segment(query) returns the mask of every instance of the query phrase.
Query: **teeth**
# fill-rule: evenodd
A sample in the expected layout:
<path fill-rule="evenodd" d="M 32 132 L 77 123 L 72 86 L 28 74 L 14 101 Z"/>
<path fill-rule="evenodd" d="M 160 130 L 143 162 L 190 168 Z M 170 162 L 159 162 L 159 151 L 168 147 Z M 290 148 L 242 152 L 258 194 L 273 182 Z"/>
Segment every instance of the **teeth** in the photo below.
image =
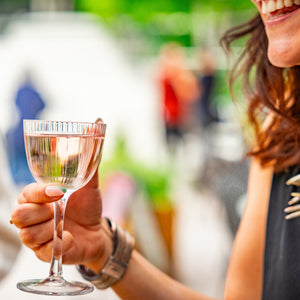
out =
<path fill-rule="evenodd" d="M 265 14 L 269 11 L 267 11 L 267 6 L 268 6 L 266 2 L 262 2 L 262 13 Z"/>
<path fill-rule="evenodd" d="M 276 4 L 276 9 L 279 9 L 277 10 L 284 8 L 284 0 L 278 0 Z M 300 0 L 296 0 L 299 1 L 300 3 Z"/>
<path fill-rule="evenodd" d="M 277 10 L 283 9 L 285 7 L 290 7 L 294 5 L 292 4 L 300 5 L 300 0 L 270 0 L 268 1 L 262 1 L 262 7 L 261 7 L 263 15 L 264 14 L 271 13 Z"/>
<path fill-rule="evenodd" d="M 267 10 L 268 12 L 272 12 L 276 10 L 277 10 L 275 1 L 268 1 L 267 4 Z"/>
<path fill-rule="evenodd" d="M 284 0 L 284 5 L 287 7 L 291 7 L 293 5 L 293 1 L 291 0 Z"/>

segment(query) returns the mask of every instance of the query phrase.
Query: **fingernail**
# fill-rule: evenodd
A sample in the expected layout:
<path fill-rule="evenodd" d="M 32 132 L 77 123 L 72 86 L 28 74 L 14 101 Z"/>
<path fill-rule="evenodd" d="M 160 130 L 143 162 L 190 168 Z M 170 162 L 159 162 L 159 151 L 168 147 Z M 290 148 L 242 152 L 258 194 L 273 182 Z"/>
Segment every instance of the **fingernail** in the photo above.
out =
<path fill-rule="evenodd" d="M 66 191 L 66 189 L 64 187 L 53 185 L 49 186 L 47 186 L 45 191 L 46 195 L 51 197 L 56 196 L 62 196 Z"/>

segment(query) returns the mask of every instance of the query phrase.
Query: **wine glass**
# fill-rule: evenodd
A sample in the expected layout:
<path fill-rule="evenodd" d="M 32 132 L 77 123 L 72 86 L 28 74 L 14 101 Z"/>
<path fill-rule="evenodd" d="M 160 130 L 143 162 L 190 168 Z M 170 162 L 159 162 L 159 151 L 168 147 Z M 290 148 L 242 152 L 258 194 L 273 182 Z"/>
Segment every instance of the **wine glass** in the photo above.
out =
<path fill-rule="evenodd" d="M 101 159 L 105 134 L 106 125 L 101 122 L 92 123 L 84 122 L 52 121 L 42 120 L 23 120 L 25 145 L 28 164 L 32 174 L 36 181 L 40 183 L 54 183 L 66 190 L 64 196 L 61 200 L 54 202 L 54 225 L 53 246 L 51 264 L 49 275 L 46 279 L 36 279 L 20 282 L 16 285 L 20 290 L 37 294 L 52 295 L 77 295 L 89 293 L 93 291 L 93 287 L 88 284 L 80 282 L 68 282 L 63 278 L 62 261 L 62 238 L 65 208 L 69 197 L 76 190 L 84 186 L 92 177 L 96 171 Z"/>

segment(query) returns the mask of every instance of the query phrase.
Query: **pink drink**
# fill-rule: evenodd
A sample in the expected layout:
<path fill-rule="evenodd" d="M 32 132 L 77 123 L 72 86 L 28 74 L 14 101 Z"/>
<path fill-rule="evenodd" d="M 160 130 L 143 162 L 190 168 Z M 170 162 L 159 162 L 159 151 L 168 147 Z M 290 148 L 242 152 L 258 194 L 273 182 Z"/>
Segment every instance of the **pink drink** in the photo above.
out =
<path fill-rule="evenodd" d="M 36 181 L 46 183 L 57 183 L 68 189 L 74 190 L 80 188 L 88 182 L 95 172 L 98 166 L 102 156 L 102 148 L 104 140 L 104 136 L 86 135 L 74 134 L 70 135 L 58 134 L 25 134 L 25 144 L 28 163 L 32 173 Z"/>

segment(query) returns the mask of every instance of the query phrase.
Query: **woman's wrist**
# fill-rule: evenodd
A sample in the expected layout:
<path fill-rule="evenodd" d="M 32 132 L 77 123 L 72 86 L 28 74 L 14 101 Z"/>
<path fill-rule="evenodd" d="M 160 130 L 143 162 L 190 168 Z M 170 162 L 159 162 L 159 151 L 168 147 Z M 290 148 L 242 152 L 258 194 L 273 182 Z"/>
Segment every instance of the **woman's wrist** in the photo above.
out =
<path fill-rule="evenodd" d="M 112 251 L 111 251 L 105 264 L 103 264 L 103 261 L 96 261 L 92 264 L 86 265 L 85 266 L 81 265 L 78 266 L 78 270 L 85 279 L 92 282 L 97 288 L 101 289 L 105 289 L 113 285 L 122 278 L 127 269 L 128 263 L 130 259 L 134 246 L 134 240 L 129 234 L 126 230 L 124 230 L 115 223 L 107 218 L 105 218 L 107 223 L 109 226 L 109 230 L 107 231 L 104 223 L 103 228 L 107 236 L 113 243 Z M 100 256 L 103 258 L 103 254 Z M 100 269 L 100 272 L 97 271 Z"/>

